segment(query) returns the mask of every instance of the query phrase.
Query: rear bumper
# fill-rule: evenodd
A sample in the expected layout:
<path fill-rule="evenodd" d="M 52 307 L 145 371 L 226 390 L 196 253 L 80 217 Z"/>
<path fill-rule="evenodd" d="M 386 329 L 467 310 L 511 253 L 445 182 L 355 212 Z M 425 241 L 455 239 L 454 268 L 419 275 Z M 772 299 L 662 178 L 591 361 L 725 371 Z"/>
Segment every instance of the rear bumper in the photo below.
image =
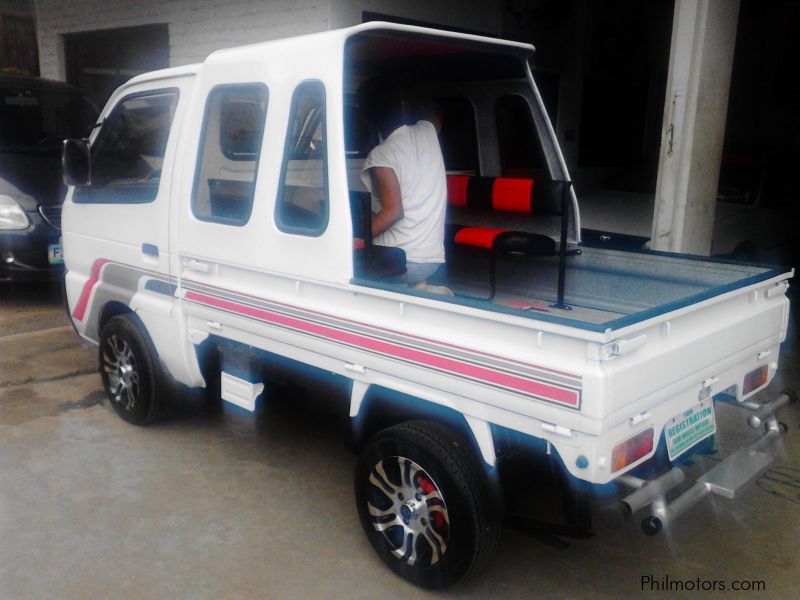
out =
<path fill-rule="evenodd" d="M 793 391 L 785 390 L 775 400 L 762 405 L 746 402 L 731 402 L 748 413 L 746 421 L 750 427 L 762 430 L 762 434 L 750 444 L 735 451 L 699 478 L 687 489 L 669 501 L 666 500 L 667 494 L 685 481 L 686 475 L 680 467 L 674 467 L 655 479 L 645 480 L 629 475 L 623 475 L 615 481 L 634 490 L 621 500 L 603 508 L 603 517 L 608 526 L 619 527 L 633 514 L 646 508 L 648 513 L 641 523 L 642 530 L 649 535 L 655 535 L 709 495 L 714 494 L 733 500 L 738 491 L 769 467 L 774 458 L 769 452 L 773 444 L 780 438 L 784 431 L 775 414 L 778 409 L 795 401 L 796 397 Z"/>
<path fill-rule="evenodd" d="M 51 265 L 48 256 L 48 247 L 52 244 L 58 244 L 61 237 L 61 232 L 45 222 L 39 213 L 27 213 L 31 224 L 26 230 L 0 230 L 0 281 L 43 281 L 57 279 L 63 277 L 64 271 L 64 265 Z"/>

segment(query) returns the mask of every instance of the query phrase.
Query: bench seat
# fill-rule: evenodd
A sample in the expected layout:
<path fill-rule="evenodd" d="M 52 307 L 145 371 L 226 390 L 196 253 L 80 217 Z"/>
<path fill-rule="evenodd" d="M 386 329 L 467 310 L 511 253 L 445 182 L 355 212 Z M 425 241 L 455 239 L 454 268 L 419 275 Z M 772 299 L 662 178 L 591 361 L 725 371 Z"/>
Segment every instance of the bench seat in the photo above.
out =
<path fill-rule="evenodd" d="M 447 175 L 448 206 L 484 211 L 561 215 L 562 182 L 529 179 L 454 175 Z M 533 257 L 550 257 L 558 254 L 555 240 L 543 234 L 485 226 L 463 225 L 451 223 L 446 228 L 445 243 L 450 251 L 460 248 L 476 248 L 488 252 L 490 260 L 490 300 L 494 298 L 496 291 L 495 273 L 497 256 L 510 255 Z"/>

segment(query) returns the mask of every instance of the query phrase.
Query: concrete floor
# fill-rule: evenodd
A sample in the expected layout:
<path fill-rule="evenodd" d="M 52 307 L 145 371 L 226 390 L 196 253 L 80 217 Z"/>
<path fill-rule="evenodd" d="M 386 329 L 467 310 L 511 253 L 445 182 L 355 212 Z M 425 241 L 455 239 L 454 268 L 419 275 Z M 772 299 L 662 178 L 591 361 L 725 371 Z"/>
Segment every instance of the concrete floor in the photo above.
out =
<path fill-rule="evenodd" d="M 293 408 L 291 396 L 280 399 L 255 417 L 227 408 L 212 414 L 188 398 L 178 402 L 177 415 L 148 429 L 130 426 L 114 415 L 101 390 L 94 349 L 79 341 L 63 315 L 57 290 L 39 287 L 0 288 L 0 598 L 354 598 L 495 597 L 610 598 L 653 594 L 642 591 L 641 577 L 718 581 L 763 580 L 766 592 L 741 593 L 739 597 L 800 597 L 799 568 L 800 536 L 800 410 L 794 405 L 780 414 L 790 428 L 774 466 L 734 501 L 713 497 L 682 518 L 672 530 L 652 539 L 641 534 L 636 518 L 619 531 L 601 531 L 593 539 L 572 541 L 569 548 L 560 550 L 516 530 L 504 529 L 498 556 L 484 573 L 441 594 L 415 589 L 390 573 L 374 554 L 358 524 L 351 488 L 355 458 L 344 449 L 339 431 L 326 418 Z M 718 409 L 720 456 L 751 432 L 737 426 L 743 416 L 724 406 Z M 798 341 L 792 338 L 785 346 L 781 369 L 770 393 L 789 385 L 798 389 Z M 714 464 L 714 457 L 697 461 L 695 471 Z"/>

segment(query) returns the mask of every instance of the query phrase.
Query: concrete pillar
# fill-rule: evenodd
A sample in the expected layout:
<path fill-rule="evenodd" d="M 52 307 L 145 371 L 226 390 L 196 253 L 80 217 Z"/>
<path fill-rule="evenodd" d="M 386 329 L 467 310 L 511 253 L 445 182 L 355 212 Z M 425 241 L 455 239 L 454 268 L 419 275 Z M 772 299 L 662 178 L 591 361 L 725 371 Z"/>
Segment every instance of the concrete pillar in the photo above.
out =
<path fill-rule="evenodd" d="M 673 27 L 670 58 L 651 244 L 652 249 L 706 255 L 710 254 L 717 189 L 725 128 L 731 70 L 733 59 L 740 0 L 675 0 Z"/>

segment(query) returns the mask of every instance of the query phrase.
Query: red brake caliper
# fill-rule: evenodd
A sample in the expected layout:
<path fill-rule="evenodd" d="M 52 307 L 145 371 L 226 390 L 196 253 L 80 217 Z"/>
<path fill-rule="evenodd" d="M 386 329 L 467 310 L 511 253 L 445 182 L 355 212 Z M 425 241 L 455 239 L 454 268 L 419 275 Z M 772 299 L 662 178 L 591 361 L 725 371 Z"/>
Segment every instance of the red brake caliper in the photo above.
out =
<path fill-rule="evenodd" d="M 420 476 L 418 480 L 418 485 L 426 495 L 434 491 L 438 491 L 435 485 L 425 476 Z M 445 525 L 445 520 L 444 515 L 440 512 L 436 512 L 431 515 L 431 519 L 433 520 L 433 528 L 440 533 L 442 533 Z"/>

